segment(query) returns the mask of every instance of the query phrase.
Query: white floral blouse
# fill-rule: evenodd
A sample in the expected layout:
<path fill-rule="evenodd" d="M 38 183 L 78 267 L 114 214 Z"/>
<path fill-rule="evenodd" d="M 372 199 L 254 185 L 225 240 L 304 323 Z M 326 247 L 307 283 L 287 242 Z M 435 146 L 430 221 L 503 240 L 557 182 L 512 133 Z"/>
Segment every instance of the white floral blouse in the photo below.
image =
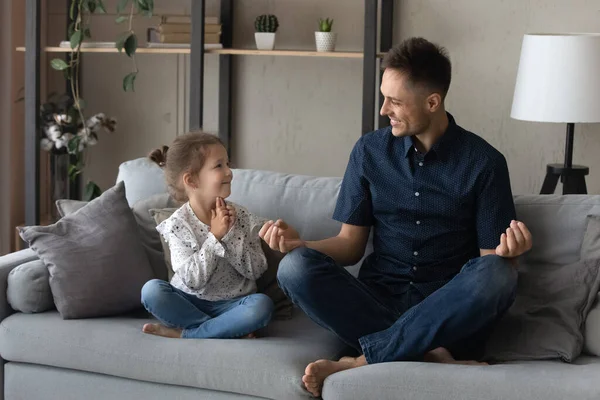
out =
<path fill-rule="evenodd" d="M 214 301 L 236 298 L 256 292 L 256 280 L 267 270 L 267 263 L 258 234 L 265 220 L 254 215 L 242 206 L 230 202 L 226 203 L 235 207 L 237 216 L 233 227 L 219 242 L 210 231 L 210 227 L 198 220 L 188 201 L 155 229 L 165 238 L 169 246 L 174 274 L 170 283 L 176 288 L 205 300 Z"/>

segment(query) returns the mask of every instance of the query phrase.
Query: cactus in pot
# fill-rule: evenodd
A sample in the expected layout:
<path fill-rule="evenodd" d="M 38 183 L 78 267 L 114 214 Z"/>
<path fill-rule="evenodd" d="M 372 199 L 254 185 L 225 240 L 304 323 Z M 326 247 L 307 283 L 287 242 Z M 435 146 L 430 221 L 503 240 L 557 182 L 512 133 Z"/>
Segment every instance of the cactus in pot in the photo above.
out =
<path fill-rule="evenodd" d="M 275 39 L 275 35 L 279 25 L 278 19 L 275 15 L 267 14 L 258 16 L 255 21 L 255 37 L 257 49 L 262 50 L 272 50 L 274 47 Z"/>

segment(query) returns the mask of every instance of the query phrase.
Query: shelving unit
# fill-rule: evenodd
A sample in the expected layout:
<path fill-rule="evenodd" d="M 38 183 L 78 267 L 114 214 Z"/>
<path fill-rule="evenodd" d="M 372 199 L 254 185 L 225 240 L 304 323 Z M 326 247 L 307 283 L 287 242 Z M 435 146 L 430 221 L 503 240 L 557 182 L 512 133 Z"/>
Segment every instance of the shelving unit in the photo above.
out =
<path fill-rule="evenodd" d="M 248 49 L 207 49 L 204 54 L 231 55 L 264 56 L 283 56 L 306 57 L 335 58 L 363 58 L 365 53 L 359 52 L 323 52 L 299 50 L 269 50 L 271 51 Z M 136 50 L 136 54 L 191 54 L 191 49 L 185 48 L 147 48 L 141 47 Z M 82 48 L 79 52 L 86 53 L 119 53 L 118 49 L 114 48 Z M 42 50 L 47 53 L 69 53 L 72 49 L 60 47 L 46 47 Z M 17 51 L 21 52 L 25 52 L 25 47 L 17 47 Z M 376 58 L 382 58 L 385 53 L 378 53 Z"/>
<path fill-rule="evenodd" d="M 376 99 L 375 93 L 379 69 L 379 59 L 392 47 L 393 33 L 393 18 L 394 0 L 364 0 L 364 43 L 363 52 L 339 52 L 323 53 L 314 51 L 284 50 L 263 51 L 248 49 L 233 49 L 233 0 L 221 0 L 220 22 L 222 26 L 221 41 L 224 49 L 204 49 L 205 0 L 191 0 L 192 37 L 190 48 L 139 48 L 135 51 L 140 54 L 190 54 L 189 125 L 190 130 L 203 128 L 204 58 L 207 54 L 219 56 L 219 109 L 218 126 L 219 135 L 229 151 L 232 139 L 231 122 L 232 90 L 232 62 L 234 56 L 267 56 L 362 59 L 363 65 L 362 117 L 361 130 L 362 135 L 375 129 L 375 111 L 383 102 L 381 95 Z M 69 53 L 71 49 L 59 47 L 41 47 L 40 34 L 40 24 L 41 0 L 26 0 L 26 40 L 25 47 L 20 47 L 16 50 L 25 52 L 25 221 L 26 225 L 38 225 L 40 220 L 40 148 L 38 134 L 40 128 L 38 114 L 40 103 L 40 52 L 53 53 Z M 81 53 L 119 53 L 115 48 L 82 48 Z M 385 126 L 388 122 L 385 117 L 379 117 L 379 126 Z M 378 19 L 378 2 L 381 2 L 381 11 Z M 379 48 L 376 46 L 379 35 Z"/>

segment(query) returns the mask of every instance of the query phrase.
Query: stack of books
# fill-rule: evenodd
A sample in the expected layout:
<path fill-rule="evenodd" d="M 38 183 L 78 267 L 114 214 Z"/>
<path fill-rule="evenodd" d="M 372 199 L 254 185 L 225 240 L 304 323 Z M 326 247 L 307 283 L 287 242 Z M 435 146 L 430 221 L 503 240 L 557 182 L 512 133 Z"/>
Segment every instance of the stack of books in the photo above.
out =
<path fill-rule="evenodd" d="M 189 46 L 191 42 L 191 16 L 162 16 L 160 25 L 154 28 L 150 28 L 148 32 L 148 47 L 172 47 L 160 45 L 185 45 Z M 221 25 L 217 17 L 205 17 L 205 29 L 204 38 L 206 47 L 221 47 Z"/>

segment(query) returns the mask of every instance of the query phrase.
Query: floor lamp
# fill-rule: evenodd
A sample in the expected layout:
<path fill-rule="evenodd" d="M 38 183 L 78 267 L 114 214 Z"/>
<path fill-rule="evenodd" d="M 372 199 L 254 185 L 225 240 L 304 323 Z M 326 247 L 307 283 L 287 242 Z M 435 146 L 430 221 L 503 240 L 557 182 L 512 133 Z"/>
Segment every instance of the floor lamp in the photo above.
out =
<path fill-rule="evenodd" d="M 563 164 L 551 164 L 547 166 L 546 176 L 540 194 L 554 194 L 559 178 L 563 184 L 563 194 L 587 194 L 585 177 L 590 172 L 587 166 L 573 165 L 573 147 L 575 123 L 600 123 L 600 34 L 587 33 L 581 34 L 528 34 L 524 35 L 511 113 L 511 117 L 519 120 L 558 123 L 566 123 L 565 159 Z"/>

